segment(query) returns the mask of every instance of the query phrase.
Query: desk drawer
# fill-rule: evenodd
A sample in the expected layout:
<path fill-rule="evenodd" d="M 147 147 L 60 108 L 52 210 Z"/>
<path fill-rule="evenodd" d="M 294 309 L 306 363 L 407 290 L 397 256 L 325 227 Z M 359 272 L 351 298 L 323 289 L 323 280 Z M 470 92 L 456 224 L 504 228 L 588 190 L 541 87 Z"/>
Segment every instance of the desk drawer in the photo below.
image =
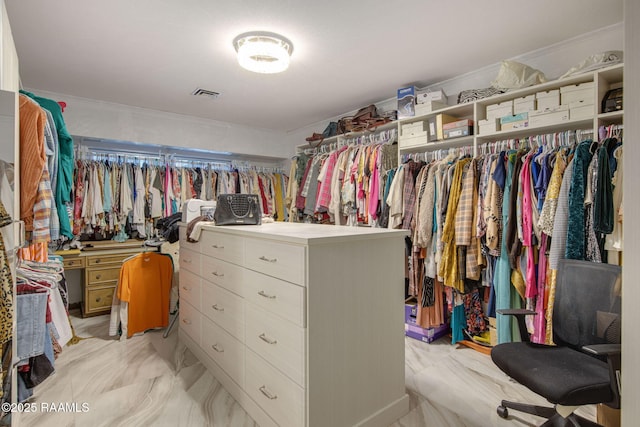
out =
<path fill-rule="evenodd" d="M 260 406 L 275 420 L 278 425 L 285 427 L 295 427 L 304 426 L 304 390 L 279 372 L 253 352 L 247 349 L 245 355 L 246 361 L 245 390 L 254 401 Z"/>
<path fill-rule="evenodd" d="M 199 275 L 200 273 L 201 256 L 199 253 L 180 247 L 179 260 L 180 271 L 187 270 L 191 272 Z"/>
<path fill-rule="evenodd" d="M 245 299 L 260 307 L 278 315 L 300 326 L 305 327 L 305 288 L 282 280 L 249 270 L 245 270 L 244 274 L 245 292 Z"/>
<path fill-rule="evenodd" d="M 304 286 L 305 284 L 305 247 L 296 245 L 273 242 L 273 241 L 258 239 L 246 239 L 246 266 L 250 269 L 281 279 Z"/>
<path fill-rule="evenodd" d="M 195 308 L 185 301 L 181 301 L 179 313 L 180 328 L 188 335 L 200 346 L 201 340 L 201 315 Z"/>
<path fill-rule="evenodd" d="M 115 286 L 110 286 L 106 287 L 103 287 L 87 289 L 86 294 L 85 309 L 85 313 L 88 314 L 110 310 L 112 303 Z"/>
<path fill-rule="evenodd" d="M 244 282 L 243 278 L 246 270 L 237 265 L 204 255 L 201 255 L 201 275 L 205 280 L 220 286 L 238 295 L 243 296 L 245 291 L 243 284 Z"/>
<path fill-rule="evenodd" d="M 240 297 L 216 285 L 204 281 L 202 288 L 202 305 L 201 312 L 220 326 L 241 342 L 244 342 L 244 302 Z"/>
<path fill-rule="evenodd" d="M 304 377 L 305 330 L 247 302 L 245 313 L 246 328 L 245 341 L 246 345 L 285 374 L 299 385 L 304 386 L 305 382 Z"/>
<path fill-rule="evenodd" d="M 203 316 L 202 325 L 202 341 L 201 346 L 217 364 L 221 366 L 228 375 L 238 384 L 242 387 L 244 384 L 244 345 L 229 334 L 213 322 Z"/>
<path fill-rule="evenodd" d="M 116 267 L 114 268 L 92 268 L 86 270 L 87 278 L 87 286 L 99 285 L 100 283 L 118 281 L 120 272 L 120 267 Z"/>
<path fill-rule="evenodd" d="M 244 257 L 244 238 L 216 232 L 214 231 L 206 230 L 202 232 L 200 241 L 201 243 L 201 253 L 216 258 L 236 264 L 242 265 Z"/>
<path fill-rule="evenodd" d="M 193 273 L 186 270 L 181 270 L 179 273 L 179 292 L 180 298 L 190 303 L 195 308 L 200 312 L 201 306 L 201 278 Z"/>
<path fill-rule="evenodd" d="M 83 257 L 77 257 L 73 258 L 64 258 L 63 261 L 63 266 L 65 270 L 78 269 L 84 268 L 85 266 L 85 258 Z"/>
<path fill-rule="evenodd" d="M 87 256 L 87 266 L 97 266 L 106 265 L 121 264 L 124 259 L 134 256 L 137 253 L 126 253 L 128 254 L 108 255 Z"/>

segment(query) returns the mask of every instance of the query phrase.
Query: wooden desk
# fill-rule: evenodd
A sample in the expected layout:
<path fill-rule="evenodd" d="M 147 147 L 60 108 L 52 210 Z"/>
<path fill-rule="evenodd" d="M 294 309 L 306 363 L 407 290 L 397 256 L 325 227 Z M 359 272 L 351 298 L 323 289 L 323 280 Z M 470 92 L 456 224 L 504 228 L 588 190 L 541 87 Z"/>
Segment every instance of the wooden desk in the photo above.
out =
<path fill-rule="evenodd" d="M 127 258 L 143 251 L 142 242 L 136 241 L 122 242 L 121 247 L 115 247 L 114 242 L 109 242 L 110 244 L 97 245 L 92 250 L 82 251 L 75 250 L 65 251 L 57 251 L 56 255 L 62 256 L 65 270 L 83 269 L 82 291 L 83 297 L 81 304 L 82 316 L 86 317 L 110 313 L 113 295 L 118 282 L 120 269 L 123 261 Z M 105 245 L 107 248 L 102 249 Z"/>

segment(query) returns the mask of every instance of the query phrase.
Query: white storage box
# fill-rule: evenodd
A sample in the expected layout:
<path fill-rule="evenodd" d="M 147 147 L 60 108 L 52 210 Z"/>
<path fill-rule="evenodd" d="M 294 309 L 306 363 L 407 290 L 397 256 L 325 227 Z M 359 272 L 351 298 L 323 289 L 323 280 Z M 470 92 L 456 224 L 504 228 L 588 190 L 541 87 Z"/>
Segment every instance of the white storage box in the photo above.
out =
<path fill-rule="evenodd" d="M 548 109 L 552 109 L 560 105 L 560 93 L 559 89 L 552 90 L 543 92 L 537 92 L 536 97 L 537 111 L 543 111 Z"/>
<path fill-rule="evenodd" d="M 182 222 L 187 223 L 196 218 L 202 215 L 203 211 L 214 211 L 216 207 L 216 201 L 207 201 L 199 199 L 189 199 L 185 201 L 182 207 Z"/>
<path fill-rule="evenodd" d="M 595 105 L 589 100 L 584 100 L 582 101 L 576 101 L 569 104 L 570 120 L 576 120 L 593 118 L 596 113 Z"/>
<path fill-rule="evenodd" d="M 519 98 L 513 100 L 514 105 L 513 106 L 513 114 L 516 115 L 522 113 L 527 113 L 531 111 L 536 111 L 536 103 L 535 94 L 531 94 L 531 95 Z"/>
<path fill-rule="evenodd" d="M 420 116 L 425 115 L 438 110 L 448 107 L 447 103 L 443 103 L 438 101 L 430 101 L 425 103 L 415 104 L 415 115 Z"/>
<path fill-rule="evenodd" d="M 593 104 L 595 95 L 594 88 L 594 82 L 581 83 L 583 84 L 565 86 L 560 88 L 561 98 L 561 105 L 568 105 L 574 102 L 581 101 L 589 101 L 589 103 Z"/>
<path fill-rule="evenodd" d="M 486 118 L 489 120 L 511 115 L 513 115 L 513 101 L 507 101 L 497 104 L 488 105 L 486 108 Z"/>
<path fill-rule="evenodd" d="M 415 147 L 427 144 L 428 140 L 427 139 L 427 132 L 425 131 L 420 134 L 415 135 L 411 136 L 399 136 L 398 141 L 399 148 L 406 148 Z"/>
<path fill-rule="evenodd" d="M 417 94 L 416 103 L 419 104 L 427 103 L 436 101 L 446 105 L 448 101 L 444 91 L 440 90 L 435 90 L 437 91 L 421 92 Z"/>
<path fill-rule="evenodd" d="M 478 130 L 480 135 L 484 135 L 494 133 L 500 131 L 500 119 L 493 119 L 489 120 L 478 120 Z"/>
<path fill-rule="evenodd" d="M 555 107 L 543 110 L 537 110 L 533 112 L 529 113 L 529 126 L 532 127 L 540 126 L 551 125 L 563 122 L 569 120 L 569 106 L 565 105 Z"/>
<path fill-rule="evenodd" d="M 401 125 L 401 136 L 407 136 L 407 137 L 420 135 L 425 133 L 424 125 L 424 121 L 416 121 L 418 122 L 407 123 Z"/>

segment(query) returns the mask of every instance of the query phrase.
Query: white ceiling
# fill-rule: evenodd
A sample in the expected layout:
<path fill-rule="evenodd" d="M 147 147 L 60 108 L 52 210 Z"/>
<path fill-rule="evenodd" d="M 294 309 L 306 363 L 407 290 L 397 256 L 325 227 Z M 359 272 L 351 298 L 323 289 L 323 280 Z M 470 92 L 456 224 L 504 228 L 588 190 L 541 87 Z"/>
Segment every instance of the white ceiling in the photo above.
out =
<path fill-rule="evenodd" d="M 409 84 L 425 86 L 606 26 L 622 21 L 622 0 L 456 0 L 349 1 L 327 0 L 180 0 L 113 0 L 100 2 L 81 0 L 5 0 L 19 57 L 22 84 L 26 87 L 281 131 L 290 131 L 395 95 L 396 89 Z M 274 31 L 287 37 L 295 44 L 290 69 L 279 75 L 260 75 L 243 70 L 237 65 L 232 40 L 236 35 L 251 30 Z M 222 93 L 216 101 L 189 95 L 198 86 Z"/>

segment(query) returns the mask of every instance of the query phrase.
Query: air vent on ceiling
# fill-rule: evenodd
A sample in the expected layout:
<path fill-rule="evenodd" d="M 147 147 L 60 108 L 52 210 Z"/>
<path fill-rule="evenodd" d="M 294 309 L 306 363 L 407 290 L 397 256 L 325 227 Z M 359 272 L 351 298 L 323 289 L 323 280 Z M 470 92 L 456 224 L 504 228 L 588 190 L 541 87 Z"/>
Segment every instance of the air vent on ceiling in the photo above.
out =
<path fill-rule="evenodd" d="M 216 99 L 220 94 L 221 93 L 201 88 L 198 88 L 192 92 L 192 95 L 197 96 L 201 96 L 208 97 L 212 99 Z"/>

